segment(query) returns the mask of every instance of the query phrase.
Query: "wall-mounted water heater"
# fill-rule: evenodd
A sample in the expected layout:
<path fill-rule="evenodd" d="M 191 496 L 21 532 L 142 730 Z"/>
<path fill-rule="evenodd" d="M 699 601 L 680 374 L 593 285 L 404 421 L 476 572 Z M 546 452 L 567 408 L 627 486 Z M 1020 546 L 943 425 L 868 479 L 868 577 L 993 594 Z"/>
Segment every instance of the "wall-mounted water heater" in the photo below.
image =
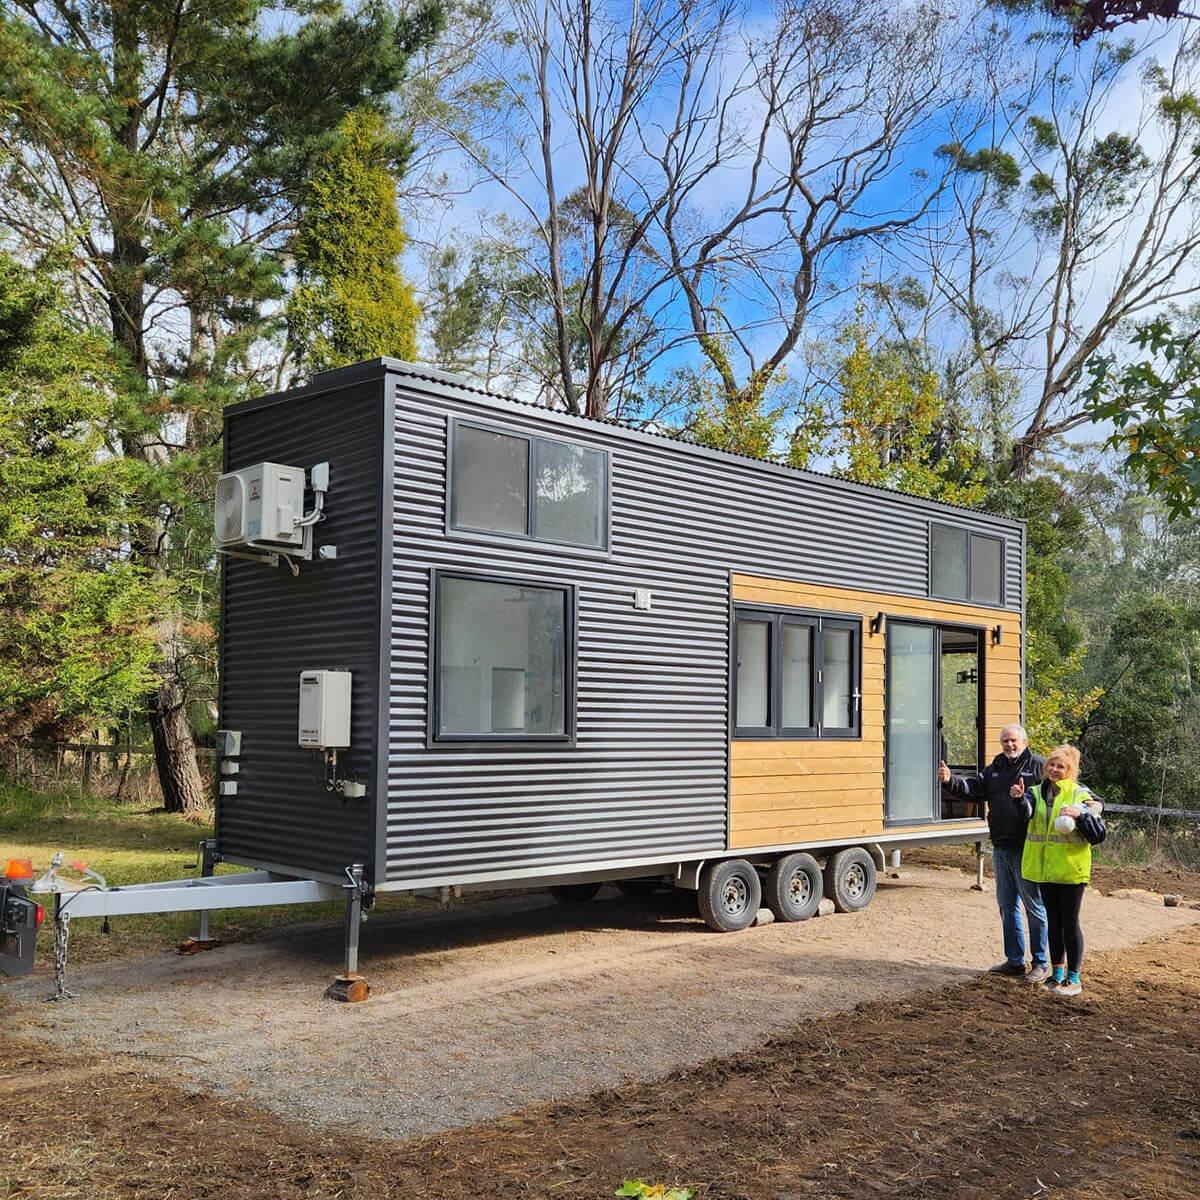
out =
<path fill-rule="evenodd" d="M 298 739 L 301 746 L 309 749 L 326 750 L 344 749 L 350 747 L 350 720 L 351 672 L 332 670 L 306 670 L 300 674 Z"/>

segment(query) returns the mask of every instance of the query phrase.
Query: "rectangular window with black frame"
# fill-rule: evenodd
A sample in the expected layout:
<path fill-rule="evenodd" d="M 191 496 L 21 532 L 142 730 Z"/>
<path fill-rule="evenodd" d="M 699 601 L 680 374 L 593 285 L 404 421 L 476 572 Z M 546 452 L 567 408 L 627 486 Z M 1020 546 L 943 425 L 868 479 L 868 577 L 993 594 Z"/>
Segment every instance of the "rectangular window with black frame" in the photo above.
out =
<path fill-rule="evenodd" d="M 961 527 L 931 522 L 929 544 L 929 594 L 933 597 L 996 606 L 1003 605 L 1003 543 L 1000 538 L 973 532 Z"/>
<path fill-rule="evenodd" d="M 608 452 L 544 437 L 495 429 L 453 420 L 450 429 L 449 527 L 454 531 L 482 533 L 594 549 L 608 548 L 609 462 Z"/>
<path fill-rule="evenodd" d="M 568 740 L 572 732 L 573 588 L 515 580 L 438 572 L 434 574 L 433 738 L 437 741 L 490 740 Z"/>
<path fill-rule="evenodd" d="M 770 610 L 736 606 L 735 611 L 733 692 L 734 736 L 749 738 L 857 738 L 861 736 L 861 619 L 788 610 Z"/>

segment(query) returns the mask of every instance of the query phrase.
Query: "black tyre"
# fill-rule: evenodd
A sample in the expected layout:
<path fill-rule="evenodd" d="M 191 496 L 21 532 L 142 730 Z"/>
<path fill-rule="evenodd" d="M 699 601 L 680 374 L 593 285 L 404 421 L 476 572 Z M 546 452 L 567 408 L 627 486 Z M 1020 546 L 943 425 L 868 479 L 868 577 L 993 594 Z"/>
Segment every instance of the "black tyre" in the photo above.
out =
<path fill-rule="evenodd" d="M 794 853 L 778 859 L 773 865 L 767 877 L 764 890 L 764 901 L 779 921 L 799 921 L 808 919 L 815 914 L 823 895 L 823 879 L 821 869 L 816 860 L 808 853 Z"/>
<path fill-rule="evenodd" d="M 842 913 L 860 911 L 868 905 L 875 895 L 877 883 L 877 873 L 874 861 L 869 853 L 861 847 L 853 847 L 838 852 L 830 858 L 825 868 L 824 876 L 825 894 L 834 902 L 835 910 Z"/>
<path fill-rule="evenodd" d="M 600 882 L 584 883 L 554 886 L 549 888 L 550 893 L 560 904 L 581 904 L 592 900 L 597 894 L 602 886 Z"/>
<path fill-rule="evenodd" d="M 749 927 L 754 921 L 761 904 L 761 883 L 756 869 L 746 860 L 734 859 L 711 864 L 702 870 L 698 892 L 698 902 L 701 915 L 710 928 L 722 932 L 735 932 Z"/>
<path fill-rule="evenodd" d="M 660 879 L 620 879 L 613 882 L 619 891 L 626 897 L 632 899 L 647 899 L 663 885 Z"/>

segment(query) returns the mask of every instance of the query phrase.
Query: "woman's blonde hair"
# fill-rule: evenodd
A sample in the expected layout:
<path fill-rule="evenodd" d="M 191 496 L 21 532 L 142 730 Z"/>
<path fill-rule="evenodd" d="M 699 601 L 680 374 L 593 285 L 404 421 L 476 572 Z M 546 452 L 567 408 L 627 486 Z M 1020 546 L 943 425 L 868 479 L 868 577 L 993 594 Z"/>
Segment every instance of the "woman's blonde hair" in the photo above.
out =
<path fill-rule="evenodd" d="M 1067 765 L 1067 778 L 1077 780 L 1079 775 L 1081 758 L 1080 751 L 1073 745 L 1065 744 L 1057 747 L 1050 752 L 1046 758 L 1047 763 L 1054 758 L 1060 758 Z"/>

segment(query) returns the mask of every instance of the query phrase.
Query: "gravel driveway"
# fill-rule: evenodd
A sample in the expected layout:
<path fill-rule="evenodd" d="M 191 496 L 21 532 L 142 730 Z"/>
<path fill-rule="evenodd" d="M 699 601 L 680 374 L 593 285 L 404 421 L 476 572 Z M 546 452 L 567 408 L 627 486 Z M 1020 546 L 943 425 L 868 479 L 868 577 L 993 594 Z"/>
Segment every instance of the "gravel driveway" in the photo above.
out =
<path fill-rule="evenodd" d="M 590 904 L 565 909 L 543 894 L 498 898 L 444 910 L 404 912 L 373 918 L 364 929 L 362 966 L 375 991 L 367 1004 L 341 1005 L 322 999 L 322 990 L 340 962 L 340 925 L 305 926 L 192 958 L 167 955 L 112 963 L 72 974 L 77 1000 L 47 1006 L 45 977 L 11 983 L 3 989 L 29 1033 L 134 1060 L 199 1090 L 241 1096 L 292 1118 L 395 1138 L 433 1132 L 507 1113 L 535 1102 L 655 1079 L 670 1070 L 757 1044 L 811 1016 L 967 979 L 999 958 L 999 924 L 992 895 L 970 891 L 970 877 L 956 870 L 914 867 L 897 880 L 881 880 L 877 897 L 866 911 L 718 936 L 701 925 L 691 893 L 664 893 L 641 903 L 621 899 L 609 888 Z M 1083 921 L 1090 949 L 1124 947 L 1200 920 L 1200 912 L 1091 893 L 1085 899 Z"/>

